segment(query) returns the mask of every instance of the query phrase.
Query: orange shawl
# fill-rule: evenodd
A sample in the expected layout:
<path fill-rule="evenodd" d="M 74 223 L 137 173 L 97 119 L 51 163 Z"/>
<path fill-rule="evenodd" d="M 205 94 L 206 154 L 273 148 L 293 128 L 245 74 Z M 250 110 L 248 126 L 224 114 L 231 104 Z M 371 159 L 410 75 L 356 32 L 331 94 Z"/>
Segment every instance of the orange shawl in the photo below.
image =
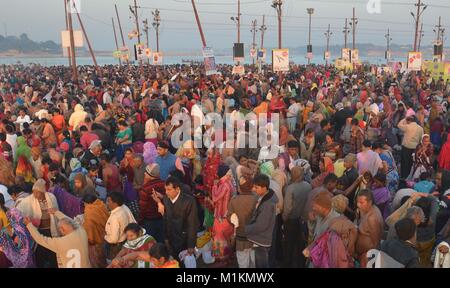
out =
<path fill-rule="evenodd" d="M 109 217 L 109 213 L 105 205 L 101 200 L 97 199 L 94 203 L 91 204 L 85 203 L 84 220 L 83 226 L 86 231 L 88 236 L 89 244 L 93 245 L 100 244 L 104 243 L 105 229 L 106 223 Z"/>

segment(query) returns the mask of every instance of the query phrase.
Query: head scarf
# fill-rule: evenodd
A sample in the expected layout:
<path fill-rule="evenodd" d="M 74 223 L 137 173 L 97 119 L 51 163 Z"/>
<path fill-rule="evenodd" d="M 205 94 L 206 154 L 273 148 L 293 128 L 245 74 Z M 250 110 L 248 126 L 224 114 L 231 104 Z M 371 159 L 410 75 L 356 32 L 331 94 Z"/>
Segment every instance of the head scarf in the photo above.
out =
<path fill-rule="evenodd" d="M 275 169 L 273 164 L 272 161 L 268 161 L 260 165 L 260 173 L 265 175 L 271 177 Z"/>
<path fill-rule="evenodd" d="M 14 268 L 31 268 L 34 266 L 33 259 L 33 249 L 32 251 L 33 242 L 32 238 L 26 226 L 23 222 L 23 218 L 19 210 L 14 207 L 7 212 L 7 216 L 10 222 L 11 227 L 18 239 L 18 244 L 16 244 L 5 229 L 0 232 L 0 244 L 6 256 L 11 262 Z"/>
<path fill-rule="evenodd" d="M 19 158 L 20 156 L 24 156 L 27 160 L 28 159 L 31 157 L 31 149 L 27 144 L 26 140 L 23 136 L 19 136 L 17 139 L 17 145 L 18 143 L 16 150 L 16 157 Z"/>
<path fill-rule="evenodd" d="M 156 146 L 151 142 L 146 142 L 143 146 L 143 155 L 145 164 L 150 164 L 154 163 L 158 154 L 157 153 Z"/>
<path fill-rule="evenodd" d="M 23 176 L 25 181 L 25 182 L 30 183 L 34 182 L 35 180 L 33 176 L 33 169 L 31 165 L 25 157 L 26 156 L 22 155 L 18 157 L 18 158 L 16 170 L 16 176 Z"/>

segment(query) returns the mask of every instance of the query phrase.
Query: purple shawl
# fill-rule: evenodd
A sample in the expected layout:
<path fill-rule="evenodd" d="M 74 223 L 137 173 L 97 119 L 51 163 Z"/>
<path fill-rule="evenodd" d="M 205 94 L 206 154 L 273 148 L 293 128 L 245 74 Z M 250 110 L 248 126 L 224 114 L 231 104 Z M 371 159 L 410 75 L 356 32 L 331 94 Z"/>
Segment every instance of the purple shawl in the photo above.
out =
<path fill-rule="evenodd" d="M 71 218 L 73 218 L 83 213 L 82 210 L 82 200 L 79 198 L 69 193 L 64 189 L 58 186 L 56 186 L 52 189 L 51 189 L 50 193 L 54 194 L 57 200 L 58 206 L 60 211 L 66 215 Z"/>
<path fill-rule="evenodd" d="M 18 239 L 18 244 L 15 243 L 13 238 L 10 237 L 8 233 L 4 230 L 0 231 L 0 245 L 3 249 L 4 254 L 10 261 L 13 265 L 14 268 L 34 268 L 33 255 L 33 241 L 31 236 L 26 226 L 23 222 L 23 218 L 19 210 L 14 207 L 7 212 L 7 216 L 10 222 L 14 234 Z"/>
<path fill-rule="evenodd" d="M 380 209 L 384 219 L 386 219 L 389 215 L 389 203 L 391 199 L 390 193 L 387 187 L 382 187 L 378 188 L 373 188 L 372 191 L 374 198 L 375 204 L 380 207 L 385 207 L 382 209 Z"/>
<path fill-rule="evenodd" d="M 143 155 L 145 164 L 150 164 L 155 163 L 155 160 L 158 155 L 157 152 L 155 144 L 151 142 L 146 142 L 143 147 Z"/>

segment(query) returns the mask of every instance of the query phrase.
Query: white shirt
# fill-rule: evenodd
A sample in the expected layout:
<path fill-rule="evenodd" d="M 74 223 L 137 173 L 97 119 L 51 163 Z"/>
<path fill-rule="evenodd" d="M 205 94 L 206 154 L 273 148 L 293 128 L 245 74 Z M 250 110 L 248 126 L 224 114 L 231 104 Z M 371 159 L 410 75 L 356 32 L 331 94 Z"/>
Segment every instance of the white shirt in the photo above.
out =
<path fill-rule="evenodd" d="M 15 134 L 7 134 L 6 137 L 6 142 L 9 143 L 12 148 L 12 154 L 14 160 L 16 156 L 17 140 L 17 135 Z"/>
<path fill-rule="evenodd" d="M 295 104 L 290 105 L 287 112 L 287 117 L 297 117 L 298 114 L 300 110 L 300 105 L 297 103 L 293 103 Z"/>
<path fill-rule="evenodd" d="M 103 95 L 103 104 L 110 104 L 112 103 L 112 99 L 111 95 L 107 92 L 106 91 Z"/>
<path fill-rule="evenodd" d="M 125 204 L 112 210 L 105 227 L 105 233 L 106 231 L 105 240 L 110 244 L 116 244 L 124 242 L 126 239 L 126 235 L 124 231 L 127 225 L 131 223 L 137 223 L 129 208 Z"/>
<path fill-rule="evenodd" d="M 43 109 L 39 110 L 39 111 L 35 113 L 35 116 L 39 118 L 37 119 L 41 119 L 40 120 L 44 118 L 47 118 L 49 114 L 48 111 L 49 110 Z"/>
<path fill-rule="evenodd" d="M 31 123 L 31 119 L 29 115 L 24 115 L 26 116 L 21 117 L 23 116 L 18 116 L 16 121 L 15 122 L 16 124 L 20 124 L 20 130 L 23 130 L 23 123 Z"/>
<path fill-rule="evenodd" d="M 171 199 L 169 198 L 172 203 L 174 204 L 178 199 L 181 193 L 182 192 L 178 193 L 178 195 L 173 199 Z"/>

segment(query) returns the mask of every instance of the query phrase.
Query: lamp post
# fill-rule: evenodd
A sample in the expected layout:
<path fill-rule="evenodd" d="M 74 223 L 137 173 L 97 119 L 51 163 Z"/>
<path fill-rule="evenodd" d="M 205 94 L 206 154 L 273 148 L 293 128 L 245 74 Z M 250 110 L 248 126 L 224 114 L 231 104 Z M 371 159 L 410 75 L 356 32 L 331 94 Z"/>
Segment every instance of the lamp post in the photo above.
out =
<path fill-rule="evenodd" d="M 312 16 L 314 13 L 314 8 L 307 8 L 307 12 L 309 16 L 309 25 L 308 42 L 307 52 L 308 64 L 312 63 L 311 62 L 312 53 L 311 36 L 311 32 L 312 20 Z"/>

